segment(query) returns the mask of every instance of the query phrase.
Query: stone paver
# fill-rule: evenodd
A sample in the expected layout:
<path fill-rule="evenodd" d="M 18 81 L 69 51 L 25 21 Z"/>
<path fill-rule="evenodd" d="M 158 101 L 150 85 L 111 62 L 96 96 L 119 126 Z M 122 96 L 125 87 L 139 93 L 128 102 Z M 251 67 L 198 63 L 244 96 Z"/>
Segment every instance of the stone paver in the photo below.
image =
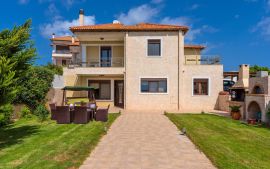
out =
<path fill-rule="evenodd" d="M 174 125 L 167 117 L 160 113 L 124 113 L 115 121 L 111 128 L 88 158 L 85 161 L 80 168 L 83 169 L 181 169 L 179 168 L 188 169 L 210 169 L 215 168 L 203 153 L 202 154 L 186 136 L 182 136 Z"/>

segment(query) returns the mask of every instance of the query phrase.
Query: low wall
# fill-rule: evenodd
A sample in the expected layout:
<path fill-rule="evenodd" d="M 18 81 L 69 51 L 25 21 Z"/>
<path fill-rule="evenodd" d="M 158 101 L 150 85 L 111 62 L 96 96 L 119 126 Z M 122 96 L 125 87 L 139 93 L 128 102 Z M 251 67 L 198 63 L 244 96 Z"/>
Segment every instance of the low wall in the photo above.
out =
<path fill-rule="evenodd" d="M 47 100 L 47 104 L 50 103 L 56 103 L 56 105 L 61 105 L 63 100 L 63 90 L 56 88 L 51 88 L 47 94 L 46 98 Z"/>
<path fill-rule="evenodd" d="M 217 109 L 219 110 L 228 112 L 230 111 L 229 106 L 230 95 L 220 95 L 218 96 L 218 100 Z"/>

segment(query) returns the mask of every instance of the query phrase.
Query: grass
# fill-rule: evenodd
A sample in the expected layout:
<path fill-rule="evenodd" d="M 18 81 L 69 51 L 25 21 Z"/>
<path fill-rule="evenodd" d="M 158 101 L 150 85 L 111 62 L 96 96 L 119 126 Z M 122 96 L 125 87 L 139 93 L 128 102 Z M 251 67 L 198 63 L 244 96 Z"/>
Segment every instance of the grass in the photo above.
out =
<path fill-rule="evenodd" d="M 171 121 L 180 129 L 184 127 L 186 128 L 188 136 L 199 149 L 205 153 L 208 158 L 212 161 L 215 166 L 222 169 L 264 169 L 270 168 L 270 130 L 266 128 L 261 127 L 249 126 L 238 121 L 231 120 L 231 119 L 214 115 L 204 114 L 166 114 Z"/>
<path fill-rule="evenodd" d="M 22 119 L 7 127 L 0 129 L 0 169 L 19 168 L 44 168 L 49 169 L 78 168 L 97 144 L 102 136 L 106 133 L 105 126 L 108 128 L 119 115 L 120 114 L 109 114 L 109 119 L 107 123 L 97 122 L 91 122 L 85 125 L 71 124 L 59 125 L 52 121 L 48 121 L 40 123 L 35 119 Z"/>

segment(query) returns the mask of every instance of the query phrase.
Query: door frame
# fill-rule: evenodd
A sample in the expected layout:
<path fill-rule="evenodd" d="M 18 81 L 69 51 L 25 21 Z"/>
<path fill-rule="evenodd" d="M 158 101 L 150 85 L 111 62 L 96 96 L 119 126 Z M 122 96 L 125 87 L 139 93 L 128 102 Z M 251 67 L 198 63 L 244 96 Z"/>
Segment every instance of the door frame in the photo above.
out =
<path fill-rule="evenodd" d="M 99 57 L 100 67 L 102 67 L 102 61 L 101 63 L 102 57 L 102 48 L 110 48 L 110 53 L 111 51 L 110 56 L 110 66 L 106 66 L 108 67 L 112 67 L 112 63 L 113 53 L 113 47 L 108 45 L 103 45 L 105 46 L 102 45 L 100 46 L 99 47 Z"/>
<path fill-rule="evenodd" d="M 114 104 L 117 108 L 118 107 L 124 108 L 125 102 L 125 96 L 124 98 L 125 95 L 124 90 L 125 92 L 124 87 L 125 87 L 124 84 L 125 86 L 124 80 L 114 80 Z M 123 102 L 120 104 L 119 104 L 117 99 L 119 99 L 115 96 L 117 96 L 117 90 L 118 92 L 117 87 L 118 83 L 122 83 L 123 85 L 122 92 L 122 96 Z"/>

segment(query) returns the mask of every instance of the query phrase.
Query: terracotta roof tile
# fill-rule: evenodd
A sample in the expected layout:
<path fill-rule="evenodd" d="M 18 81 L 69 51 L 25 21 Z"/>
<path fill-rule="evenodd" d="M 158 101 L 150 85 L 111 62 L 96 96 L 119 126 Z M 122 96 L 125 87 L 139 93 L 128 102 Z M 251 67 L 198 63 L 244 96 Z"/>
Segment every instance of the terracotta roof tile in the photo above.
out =
<path fill-rule="evenodd" d="M 198 45 L 186 44 L 188 45 L 184 45 L 184 48 L 196 49 L 200 49 L 201 50 L 206 48 L 206 46 Z"/>
<path fill-rule="evenodd" d="M 185 34 L 188 30 L 188 27 L 184 26 L 174 25 L 156 24 L 148 23 L 141 23 L 134 25 L 126 25 L 119 23 L 115 24 L 111 23 L 109 24 L 92 25 L 78 26 L 70 27 L 70 30 L 73 32 L 93 31 L 99 32 L 100 31 L 177 31 L 182 30 Z"/>
<path fill-rule="evenodd" d="M 60 41 L 72 41 L 72 36 L 58 36 L 60 37 L 51 38 L 51 40 Z M 75 42 L 78 42 L 79 41 L 75 36 Z"/>
<path fill-rule="evenodd" d="M 52 38 L 49 40 L 54 41 L 65 41 L 72 42 L 72 36 L 60 36 L 58 37 Z M 79 46 L 80 44 L 79 40 L 75 37 L 75 43 L 71 43 L 70 46 Z"/>

